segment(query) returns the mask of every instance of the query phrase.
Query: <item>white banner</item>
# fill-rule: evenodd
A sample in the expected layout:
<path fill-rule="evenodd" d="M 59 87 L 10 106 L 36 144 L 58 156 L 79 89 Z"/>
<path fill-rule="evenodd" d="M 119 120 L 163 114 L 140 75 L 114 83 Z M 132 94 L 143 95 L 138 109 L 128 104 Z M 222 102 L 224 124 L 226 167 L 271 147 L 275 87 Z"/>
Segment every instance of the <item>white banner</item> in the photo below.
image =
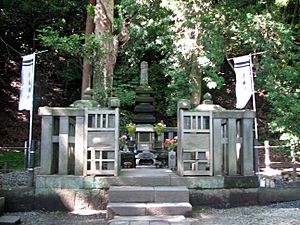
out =
<path fill-rule="evenodd" d="M 23 57 L 22 66 L 22 70 L 21 74 L 22 78 L 22 83 L 20 93 L 19 106 L 19 110 L 32 110 L 33 102 L 34 82 L 35 59 L 35 53 L 29 55 L 27 55 Z"/>
<path fill-rule="evenodd" d="M 251 55 L 248 55 L 239 57 L 233 59 L 234 61 L 234 68 L 236 75 L 236 108 L 241 109 L 245 107 L 251 97 L 253 93 L 253 88 L 252 84 L 253 78 L 251 67 L 252 63 L 251 62 Z"/>

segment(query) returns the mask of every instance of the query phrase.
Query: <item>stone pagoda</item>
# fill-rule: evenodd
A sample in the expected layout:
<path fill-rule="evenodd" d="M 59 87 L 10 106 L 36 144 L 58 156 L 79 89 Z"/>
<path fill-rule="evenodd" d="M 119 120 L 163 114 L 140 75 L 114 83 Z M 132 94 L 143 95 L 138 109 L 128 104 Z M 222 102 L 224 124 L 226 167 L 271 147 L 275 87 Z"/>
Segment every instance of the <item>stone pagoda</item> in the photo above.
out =
<path fill-rule="evenodd" d="M 140 85 L 136 90 L 136 96 L 137 94 L 135 101 L 136 105 L 134 109 L 136 116 L 134 120 L 135 124 L 152 124 L 156 122 L 155 119 L 154 114 L 155 110 L 154 105 L 154 98 L 153 96 L 154 92 L 148 83 L 148 63 L 144 61 L 142 62 L 141 63 L 140 84 Z"/>

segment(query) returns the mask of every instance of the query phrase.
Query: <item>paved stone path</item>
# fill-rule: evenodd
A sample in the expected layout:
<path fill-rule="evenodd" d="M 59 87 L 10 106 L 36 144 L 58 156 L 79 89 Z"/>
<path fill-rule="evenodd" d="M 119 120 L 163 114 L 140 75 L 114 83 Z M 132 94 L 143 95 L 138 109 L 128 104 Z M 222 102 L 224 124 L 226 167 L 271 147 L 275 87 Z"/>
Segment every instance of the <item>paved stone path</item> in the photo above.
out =
<path fill-rule="evenodd" d="M 190 224 L 186 219 L 184 216 L 140 216 L 132 217 L 126 216 L 128 217 L 116 217 L 112 220 L 107 223 L 110 225 L 190 225 Z"/>

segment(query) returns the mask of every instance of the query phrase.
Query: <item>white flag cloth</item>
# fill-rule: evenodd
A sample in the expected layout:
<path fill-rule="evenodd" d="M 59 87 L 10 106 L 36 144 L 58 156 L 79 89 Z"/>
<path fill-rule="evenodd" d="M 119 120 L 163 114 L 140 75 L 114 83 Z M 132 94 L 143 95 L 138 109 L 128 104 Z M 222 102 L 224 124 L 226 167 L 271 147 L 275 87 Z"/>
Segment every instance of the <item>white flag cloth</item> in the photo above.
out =
<path fill-rule="evenodd" d="M 248 55 L 239 57 L 233 59 L 234 61 L 234 68 L 236 75 L 236 108 L 241 109 L 245 107 L 251 97 L 253 93 L 252 83 L 253 77 L 251 67 L 252 63 L 251 62 L 251 55 Z"/>
<path fill-rule="evenodd" d="M 19 106 L 19 110 L 32 110 L 33 102 L 34 81 L 35 59 L 35 53 L 29 55 L 27 55 L 23 57 L 22 66 L 22 70 L 21 74 L 22 78 L 22 83 L 20 93 Z"/>

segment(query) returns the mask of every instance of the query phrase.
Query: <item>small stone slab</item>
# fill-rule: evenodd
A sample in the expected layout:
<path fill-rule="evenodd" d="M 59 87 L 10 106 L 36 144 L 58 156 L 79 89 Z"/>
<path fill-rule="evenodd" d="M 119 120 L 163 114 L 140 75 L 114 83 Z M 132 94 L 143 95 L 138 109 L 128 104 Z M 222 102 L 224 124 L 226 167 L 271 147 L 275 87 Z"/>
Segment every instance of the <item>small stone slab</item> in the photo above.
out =
<path fill-rule="evenodd" d="M 111 219 L 115 216 L 119 215 L 126 216 L 142 216 L 146 215 L 146 204 L 144 203 L 109 203 L 107 206 L 107 219 Z"/>
<path fill-rule="evenodd" d="M 155 202 L 159 202 L 163 203 L 163 202 L 167 203 L 172 202 L 189 202 L 189 191 L 186 187 L 180 186 L 163 186 L 159 187 L 155 187 Z"/>
<path fill-rule="evenodd" d="M 8 225 L 21 224 L 21 220 L 19 216 L 1 216 L 0 219 L 0 225 Z"/>
<path fill-rule="evenodd" d="M 190 225 L 190 224 L 183 215 L 176 215 L 174 216 L 117 216 L 112 220 L 108 221 L 108 225 Z"/>
<path fill-rule="evenodd" d="M 154 188 L 152 187 L 147 187 L 127 186 L 123 186 L 115 187 L 117 186 L 112 186 L 109 190 L 109 201 L 112 202 L 123 202 L 132 203 L 136 202 L 137 203 L 141 203 L 154 202 Z"/>
<path fill-rule="evenodd" d="M 151 215 L 149 216 L 156 215 L 179 215 L 190 216 L 192 212 L 192 207 L 190 203 L 182 202 L 184 203 L 148 203 L 147 206 L 146 211 L 146 215 Z"/>

